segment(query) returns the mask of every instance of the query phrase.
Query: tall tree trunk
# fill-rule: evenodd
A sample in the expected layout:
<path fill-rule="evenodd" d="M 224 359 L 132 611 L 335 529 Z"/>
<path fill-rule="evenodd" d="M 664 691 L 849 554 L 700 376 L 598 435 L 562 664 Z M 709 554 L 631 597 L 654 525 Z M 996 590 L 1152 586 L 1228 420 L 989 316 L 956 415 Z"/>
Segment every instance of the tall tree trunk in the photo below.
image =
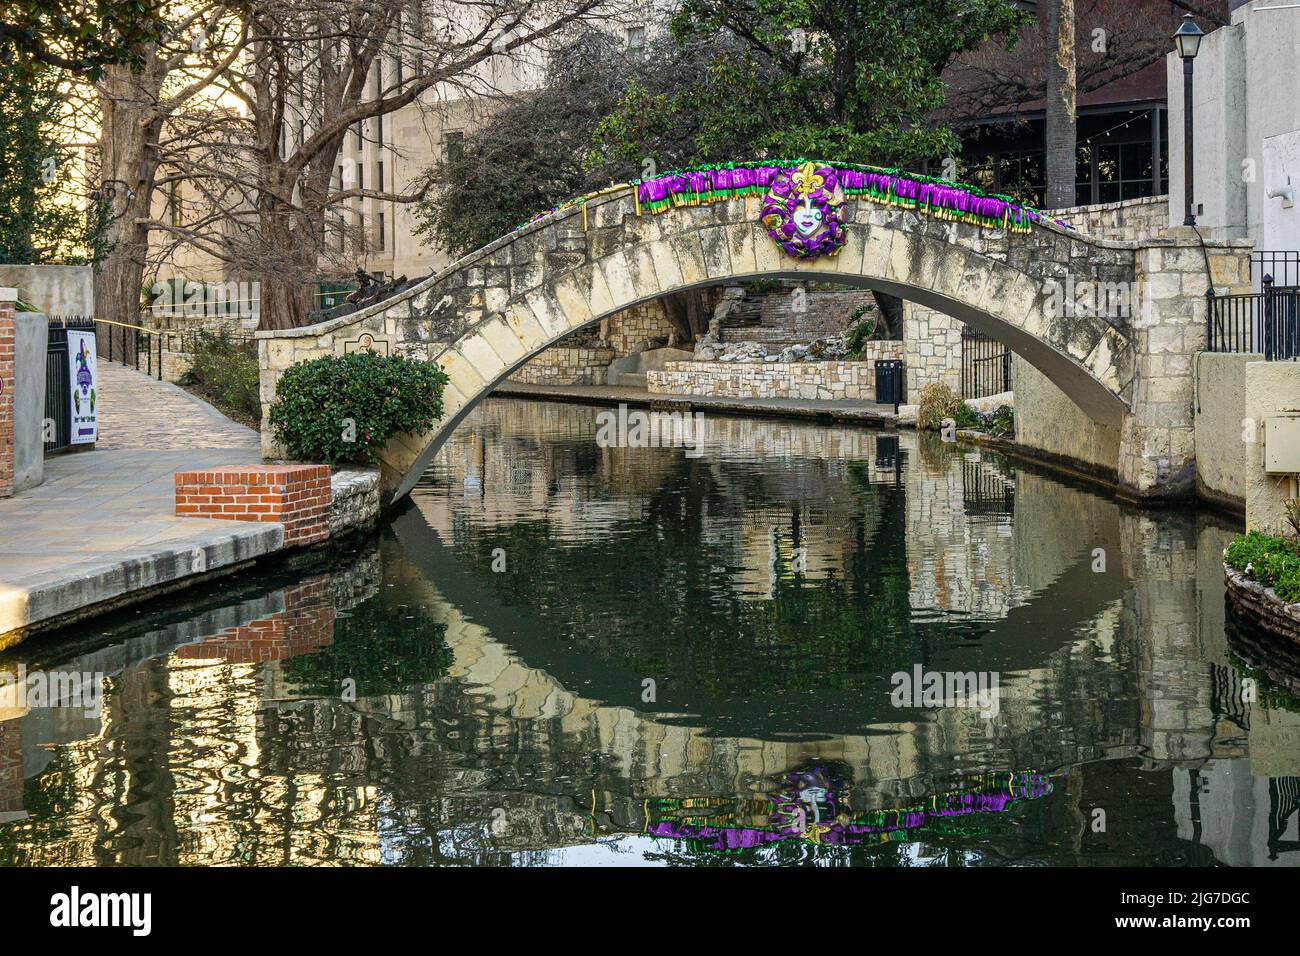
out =
<path fill-rule="evenodd" d="M 1049 208 L 1061 208 L 1076 205 L 1077 145 L 1077 89 L 1074 0 L 1047 0 L 1047 38 L 1045 148 L 1046 186 L 1045 205 Z"/>
<path fill-rule="evenodd" d="M 261 190 L 259 199 L 262 248 L 257 261 L 262 265 L 254 272 L 260 286 L 258 330 L 285 330 L 305 325 L 313 303 L 313 280 L 319 268 L 319 247 L 303 221 L 306 217 L 303 210 L 277 198 L 277 184 Z M 292 189 L 285 192 L 292 196 Z"/>
<path fill-rule="evenodd" d="M 678 332 L 677 347 L 688 347 L 708 331 L 711 314 L 710 303 L 712 298 L 707 289 L 698 288 L 678 291 L 664 295 L 660 300 L 666 316 Z"/>
<path fill-rule="evenodd" d="M 872 294 L 878 306 L 886 338 L 890 340 L 902 340 L 904 336 L 904 300 L 898 297 L 872 289 Z"/>
<path fill-rule="evenodd" d="M 158 144 L 163 121 L 155 108 L 161 79 L 151 67 L 157 62 L 149 52 L 145 68 L 138 71 L 119 65 L 107 66 L 100 81 L 102 120 L 99 155 L 100 169 L 98 186 L 105 208 L 106 225 L 102 239 L 104 251 L 94 265 L 94 294 L 96 317 L 131 325 L 140 324 L 141 295 L 150 231 L 142 222 L 150 217 L 150 203 L 158 166 Z"/>

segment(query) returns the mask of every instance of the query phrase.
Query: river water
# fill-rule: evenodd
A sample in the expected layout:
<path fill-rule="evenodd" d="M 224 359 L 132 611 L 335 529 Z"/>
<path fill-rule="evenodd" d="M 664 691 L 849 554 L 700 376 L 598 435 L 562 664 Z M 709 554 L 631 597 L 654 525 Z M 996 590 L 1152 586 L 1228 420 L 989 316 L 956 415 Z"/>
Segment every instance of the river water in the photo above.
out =
<path fill-rule="evenodd" d="M 702 449 L 600 447 L 595 407 L 489 399 L 459 428 L 406 506 L 377 534 L 75 626 L 0 655 L 0 671 L 31 680 L 57 674 L 103 675 L 103 701 L 0 707 L 0 864 L 817 864 L 882 866 L 1093 865 L 1293 865 L 1300 857 L 1300 728 L 1294 660 L 1226 615 L 1220 555 L 1235 522 L 1207 512 L 1139 510 L 1045 472 L 933 436 L 753 419 L 707 418 Z"/>

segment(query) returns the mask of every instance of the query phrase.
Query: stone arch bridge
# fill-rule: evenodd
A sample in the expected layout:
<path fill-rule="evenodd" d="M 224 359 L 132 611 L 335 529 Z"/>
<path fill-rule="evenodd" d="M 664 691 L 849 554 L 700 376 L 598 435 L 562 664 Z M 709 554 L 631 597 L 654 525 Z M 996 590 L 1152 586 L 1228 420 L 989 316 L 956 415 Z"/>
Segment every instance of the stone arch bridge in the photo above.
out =
<path fill-rule="evenodd" d="M 540 351 L 614 313 L 675 290 L 758 277 L 831 281 L 880 290 L 948 314 L 999 340 L 1047 376 L 1094 421 L 1121 430 L 1119 474 L 1122 491 L 1134 498 L 1182 497 L 1194 484 L 1192 355 L 1204 347 L 1208 265 L 1221 292 L 1248 282 L 1248 250 L 1238 244 L 1201 246 L 1196 236 L 1169 235 L 1136 242 L 1101 241 L 1044 221 L 1025 232 L 983 227 L 868 199 L 848 199 L 841 213 L 847 238 L 838 255 L 803 261 L 786 254 L 759 220 L 763 199 L 754 195 L 651 213 L 641 208 L 630 185 L 540 218 L 476 251 L 405 291 L 369 308 L 306 327 L 259 334 L 262 406 L 269 407 L 280 372 L 297 361 L 364 348 L 439 362 L 449 375 L 444 417 L 430 434 L 395 436 L 381 454 L 382 487 L 388 501 L 406 495 L 451 431 L 494 387 Z M 1085 284 L 1128 291 L 1128 305 L 1101 311 L 1061 308 L 1062 298 Z M 263 414 L 263 455 L 282 458 L 269 434 Z"/>

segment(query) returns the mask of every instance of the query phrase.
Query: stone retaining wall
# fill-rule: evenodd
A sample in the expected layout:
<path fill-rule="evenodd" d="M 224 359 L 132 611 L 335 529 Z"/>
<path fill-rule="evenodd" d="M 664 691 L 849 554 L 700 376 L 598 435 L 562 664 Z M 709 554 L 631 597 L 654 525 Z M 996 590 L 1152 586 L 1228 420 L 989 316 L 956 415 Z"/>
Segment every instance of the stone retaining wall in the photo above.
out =
<path fill-rule="evenodd" d="M 1077 206 L 1052 211 L 1052 215 L 1064 221 L 1077 231 L 1091 238 L 1122 241 L 1148 239 L 1162 234 L 1169 226 L 1169 202 L 1166 196 L 1148 197 L 1118 202 Z"/>
<path fill-rule="evenodd" d="M 377 469 L 358 469 L 341 469 L 332 474 L 330 480 L 332 497 L 328 522 L 330 538 L 354 530 L 364 530 L 374 525 L 378 517 L 380 509 L 379 494 L 379 474 Z"/>
<path fill-rule="evenodd" d="M 899 359 L 902 354 L 902 342 L 873 343 L 878 354 L 869 359 L 856 361 L 773 363 L 672 362 L 663 371 L 653 370 L 646 373 L 648 390 L 653 393 L 735 398 L 779 398 L 786 399 L 875 401 L 875 359 Z"/>
<path fill-rule="evenodd" d="M 1229 598 L 1241 614 L 1260 627 L 1270 632 L 1300 643 L 1300 603 L 1287 605 L 1272 588 L 1267 588 L 1224 564 L 1226 585 Z"/>
<path fill-rule="evenodd" d="M 621 356 L 664 345 L 670 342 L 676 334 L 676 328 L 665 315 L 662 305 L 656 300 L 635 305 L 600 322 L 600 340 Z"/>
<path fill-rule="evenodd" d="M 530 361 L 516 370 L 510 377 L 510 381 L 528 384 L 551 385 L 604 385 L 604 371 L 617 354 L 613 349 L 598 347 L 576 347 L 555 346 L 542 352 Z"/>

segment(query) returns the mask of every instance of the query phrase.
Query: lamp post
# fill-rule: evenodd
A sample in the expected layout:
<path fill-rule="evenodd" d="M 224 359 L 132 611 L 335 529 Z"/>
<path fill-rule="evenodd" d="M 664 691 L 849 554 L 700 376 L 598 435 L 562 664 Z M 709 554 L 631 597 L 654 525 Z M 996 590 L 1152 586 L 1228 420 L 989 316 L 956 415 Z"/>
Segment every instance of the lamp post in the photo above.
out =
<path fill-rule="evenodd" d="M 1184 150 L 1185 226 L 1196 226 L 1193 203 L 1194 185 L 1193 154 L 1193 62 L 1199 51 L 1203 32 L 1196 23 L 1191 13 L 1187 13 L 1174 36 L 1178 53 L 1183 62 L 1184 72 Z"/>

